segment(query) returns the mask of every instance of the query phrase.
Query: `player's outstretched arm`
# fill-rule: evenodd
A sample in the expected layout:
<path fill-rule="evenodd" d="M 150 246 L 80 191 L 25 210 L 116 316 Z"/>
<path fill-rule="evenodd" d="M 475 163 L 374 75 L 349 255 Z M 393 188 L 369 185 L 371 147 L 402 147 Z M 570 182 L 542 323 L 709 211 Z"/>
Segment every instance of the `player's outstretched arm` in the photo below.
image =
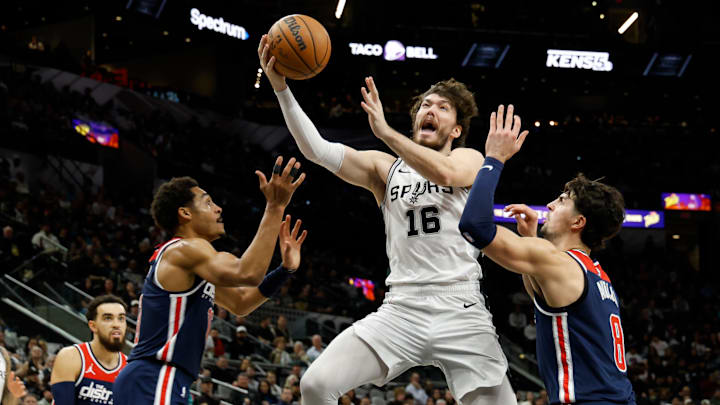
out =
<path fill-rule="evenodd" d="M 0 346 L 0 379 L 4 379 L 4 381 L 0 380 L 4 387 L 0 393 L 0 398 L 2 398 L 2 405 L 18 405 L 20 402 L 20 398 L 26 395 L 27 391 L 23 382 L 11 369 L 12 367 L 12 363 L 8 353 L 4 348 Z"/>
<path fill-rule="evenodd" d="M 305 179 L 304 172 L 294 181 L 294 177 L 301 164 L 292 157 L 281 172 L 283 159 L 280 155 L 276 160 L 270 182 L 260 170 L 255 172 L 258 177 L 261 189 L 267 202 L 264 214 L 254 239 L 240 258 L 226 252 L 217 252 L 209 242 L 202 238 L 188 238 L 178 242 L 178 247 L 166 251 L 162 265 L 179 268 L 188 274 L 193 273 L 218 286 L 257 286 L 261 282 L 270 262 L 281 226 L 284 211 L 295 191 Z"/>
<path fill-rule="evenodd" d="M 361 92 L 364 100 L 361 105 L 368 115 L 369 123 L 374 134 L 385 143 L 406 162 L 423 176 L 434 183 L 445 186 L 467 187 L 472 184 L 478 171 L 482 165 L 483 157 L 479 151 L 471 148 L 457 148 L 451 151 L 449 156 L 430 148 L 420 145 L 396 131 L 387 124 L 377 88 L 372 77 L 365 77 L 366 87 L 362 87 Z M 459 125 L 455 131 L 461 131 Z"/>
<path fill-rule="evenodd" d="M 297 219 L 291 233 L 290 228 L 291 219 L 288 214 L 282 224 L 279 237 L 282 260 L 281 266 L 267 274 L 258 287 L 217 287 L 215 296 L 217 304 L 240 316 L 247 316 L 271 297 L 298 268 L 300 264 L 300 255 L 301 247 L 307 235 L 307 231 L 299 232 L 302 221 Z"/>
<path fill-rule="evenodd" d="M 71 405 L 75 403 L 74 386 L 82 370 L 82 360 L 79 352 L 74 346 L 69 346 L 60 350 L 55 360 L 50 379 L 51 390 L 54 398 L 54 404 L 59 405 Z"/>
<path fill-rule="evenodd" d="M 267 35 L 263 35 L 259 44 L 258 53 L 261 66 L 269 80 L 277 96 L 288 128 L 304 157 L 313 162 L 329 170 L 347 182 L 371 190 L 379 203 L 384 197 L 386 176 L 395 158 L 386 153 L 378 151 L 359 151 L 347 146 L 325 140 L 295 99 L 286 82 L 285 77 L 279 74 L 274 68 L 275 58 L 270 56 Z"/>

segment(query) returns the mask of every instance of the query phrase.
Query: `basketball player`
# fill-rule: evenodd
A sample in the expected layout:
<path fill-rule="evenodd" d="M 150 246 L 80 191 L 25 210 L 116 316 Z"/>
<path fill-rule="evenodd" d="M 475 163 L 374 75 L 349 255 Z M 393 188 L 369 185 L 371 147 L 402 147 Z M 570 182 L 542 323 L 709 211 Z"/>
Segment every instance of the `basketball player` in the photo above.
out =
<path fill-rule="evenodd" d="M 197 376 L 213 316 L 213 307 L 215 303 L 238 315 L 245 316 L 268 299 L 299 266 L 301 246 L 307 234 L 306 230 L 298 237 L 301 221 L 297 220 L 291 233 L 289 215 L 283 220 L 284 211 L 294 192 L 305 179 L 304 173 L 294 180 L 300 165 L 293 157 L 282 170 L 283 157 L 277 157 L 270 182 L 261 171 L 256 171 L 267 205 L 256 236 L 244 254 L 239 258 L 227 252 L 217 252 L 210 243 L 225 234 L 221 209 L 194 179 L 187 177 L 175 178 L 160 187 L 153 200 L 151 210 L 156 224 L 174 236 L 171 240 L 159 246 L 150 259 L 150 266 L 141 295 L 135 346 L 131 352 L 128 365 L 118 377 L 116 385 L 115 405 L 162 404 L 188 403 L 190 386 Z M 282 265 L 266 275 L 279 234 Z"/>
<path fill-rule="evenodd" d="M 306 158 L 326 168 L 344 180 L 372 192 L 384 216 L 387 252 L 391 270 L 386 282 L 391 288 L 378 311 L 359 321 L 339 335 L 312 364 L 301 381 L 303 403 L 307 405 L 336 404 L 341 395 L 351 389 L 370 382 L 382 386 L 409 368 L 420 365 L 435 365 L 443 370 L 453 395 L 464 404 L 516 404 L 515 396 L 506 376 L 507 362 L 498 342 L 491 315 L 485 306 L 479 285 L 481 269 L 477 259 L 479 252 L 464 241 L 457 228 L 470 186 L 482 164 L 483 156 L 476 150 L 462 147 L 467 136 L 471 117 L 477 114 L 474 97 L 463 84 L 452 79 L 437 83 L 417 99 L 411 111 L 413 130 L 412 140 L 395 131 L 386 123 L 378 93 L 372 78 L 366 78 L 367 88 L 361 89 L 372 132 L 398 154 L 399 158 L 380 151 L 358 151 L 350 147 L 324 140 L 295 100 L 281 75 L 274 70 L 275 58 L 268 55 L 267 36 L 262 37 L 258 50 L 261 64 L 278 97 L 288 128 Z M 348 364 L 353 364 L 352 372 L 340 373 Z"/>
<path fill-rule="evenodd" d="M 26 395 L 27 392 L 24 384 L 20 378 L 16 376 L 12 369 L 12 362 L 8 353 L 4 347 L 0 346 L 0 405 L 17 405 L 22 397 Z"/>
<path fill-rule="evenodd" d="M 568 182 L 559 197 L 548 204 L 549 215 L 541 230 L 544 239 L 536 238 L 538 219 L 536 212 L 525 205 L 510 205 L 505 209 L 516 218 L 521 237 L 493 223 L 493 201 L 495 189 L 505 162 L 519 150 L 528 132 L 520 133 L 520 119 L 513 116 L 513 107 L 509 107 L 505 118 L 502 105 L 491 117 L 491 126 L 486 145 L 486 157 L 474 183 L 458 228 L 470 243 L 506 269 L 522 274 L 525 287 L 535 304 L 538 365 L 552 404 L 590 403 L 594 405 L 635 404 L 634 393 L 628 378 L 618 298 L 607 275 L 598 263 L 590 259 L 590 253 L 620 231 L 624 217 L 624 202 L 619 190 L 580 175 Z"/>
<path fill-rule="evenodd" d="M 127 362 L 127 358 L 121 351 L 125 342 L 126 326 L 126 306 L 122 299 L 113 295 L 103 295 L 95 298 L 90 302 L 86 315 L 88 326 L 93 334 L 93 339 L 89 342 L 66 347 L 58 353 L 52 370 L 50 382 L 55 405 L 92 405 L 113 403 L 113 384 L 117 376 Z"/>

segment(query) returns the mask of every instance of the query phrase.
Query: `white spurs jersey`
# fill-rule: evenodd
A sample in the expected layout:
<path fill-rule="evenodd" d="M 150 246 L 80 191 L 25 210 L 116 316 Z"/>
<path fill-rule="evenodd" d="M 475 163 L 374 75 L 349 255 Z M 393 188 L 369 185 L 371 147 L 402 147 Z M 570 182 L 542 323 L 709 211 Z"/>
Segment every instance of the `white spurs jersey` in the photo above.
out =
<path fill-rule="evenodd" d="M 386 186 L 386 193 L 381 207 L 385 222 L 386 240 L 386 249 L 390 266 L 390 273 L 386 281 L 386 285 L 401 284 L 439 284 L 478 280 L 482 277 L 481 267 L 477 260 L 480 251 L 466 241 L 457 228 L 469 194 L 469 188 L 461 187 L 439 186 L 428 181 L 402 160 L 398 158 L 392 166 L 389 173 Z"/>

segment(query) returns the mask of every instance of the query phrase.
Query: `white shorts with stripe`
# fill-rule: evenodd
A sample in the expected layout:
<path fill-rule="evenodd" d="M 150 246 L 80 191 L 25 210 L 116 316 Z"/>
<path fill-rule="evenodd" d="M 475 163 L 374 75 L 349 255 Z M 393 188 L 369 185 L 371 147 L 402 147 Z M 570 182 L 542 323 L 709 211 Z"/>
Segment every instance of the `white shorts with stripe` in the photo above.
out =
<path fill-rule="evenodd" d="M 382 386 L 413 366 L 428 365 L 439 367 L 445 375 L 450 389 L 457 399 L 481 387 L 493 387 L 501 384 L 507 370 L 507 360 L 500 346 L 492 321 L 492 316 L 486 308 L 484 298 L 480 291 L 478 282 L 464 282 L 447 285 L 402 286 L 394 285 L 386 296 L 382 306 L 375 312 L 354 324 L 355 333 L 373 349 L 388 368 L 388 376 L 373 383 Z"/>

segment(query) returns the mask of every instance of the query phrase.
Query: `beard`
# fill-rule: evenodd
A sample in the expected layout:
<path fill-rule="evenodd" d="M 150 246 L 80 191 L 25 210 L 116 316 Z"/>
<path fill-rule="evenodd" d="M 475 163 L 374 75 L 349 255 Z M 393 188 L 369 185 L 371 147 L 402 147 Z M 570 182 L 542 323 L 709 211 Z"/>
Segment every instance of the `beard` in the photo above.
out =
<path fill-rule="evenodd" d="M 542 239 L 543 238 L 552 242 L 554 235 L 549 231 L 547 222 L 543 224 L 539 231 L 539 235 Z"/>
<path fill-rule="evenodd" d="M 445 145 L 449 136 L 449 131 L 446 131 L 446 133 L 442 133 L 440 128 L 437 131 L 437 140 L 433 141 L 428 141 L 421 138 L 420 135 L 421 128 L 417 128 L 414 134 L 414 138 L 416 143 L 423 146 L 430 148 L 439 152 Z"/>
<path fill-rule="evenodd" d="M 98 334 L 99 341 L 102 346 L 107 350 L 111 352 L 120 352 L 124 345 L 124 338 L 117 339 L 117 340 L 108 336 L 103 336 L 102 334 Z"/>

